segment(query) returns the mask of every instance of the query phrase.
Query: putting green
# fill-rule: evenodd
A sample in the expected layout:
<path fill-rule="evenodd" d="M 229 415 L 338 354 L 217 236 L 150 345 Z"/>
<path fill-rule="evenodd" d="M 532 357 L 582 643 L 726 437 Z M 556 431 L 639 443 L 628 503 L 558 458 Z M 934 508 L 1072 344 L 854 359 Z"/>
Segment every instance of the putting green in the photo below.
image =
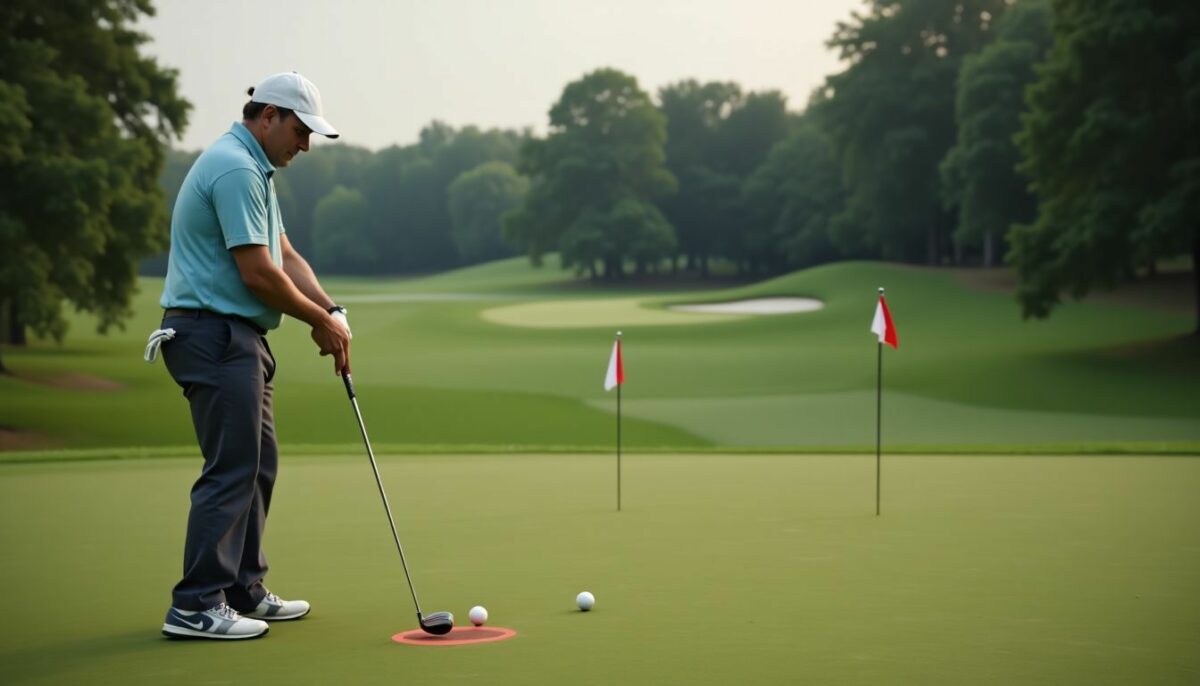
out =
<path fill-rule="evenodd" d="M 480 317 L 488 322 L 510 326 L 541 328 L 577 328 L 604 327 L 627 328 L 641 326 L 681 325 L 707 324 L 740 320 L 751 316 L 741 314 L 688 312 L 646 307 L 648 299 L 639 297 L 623 297 L 625 298 L 552 300 L 489 308 L 480 312 Z"/>
<path fill-rule="evenodd" d="M 267 535 L 271 589 L 315 604 L 305 620 L 276 625 L 265 639 L 239 644 L 169 642 L 157 634 L 178 569 L 189 487 L 199 467 L 197 459 L 0 465 L 0 582 L 8 591 L 0 637 L 0 670 L 4 683 L 208 683 L 248 680 L 261 684 L 562 683 L 997 683 L 1195 683 L 1200 671 L 1199 535 L 1187 522 L 1200 521 L 1200 459 L 1138 457 L 885 457 L 882 517 L 875 517 L 873 457 L 627 455 L 624 461 L 624 512 L 615 513 L 612 456 L 497 456 L 381 457 L 381 468 L 424 609 L 453 611 L 461 620 L 471 605 L 486 605 L 492 625 L 518 631 L 510 641 L 437 649 L 397 645 L 390 637 L 416 624 L 404 580 L 365 456 L 284 457 Z M 580 590 L 593 591 L 598 601 L 591 613 L 576 612 L 573 600 Z"/>

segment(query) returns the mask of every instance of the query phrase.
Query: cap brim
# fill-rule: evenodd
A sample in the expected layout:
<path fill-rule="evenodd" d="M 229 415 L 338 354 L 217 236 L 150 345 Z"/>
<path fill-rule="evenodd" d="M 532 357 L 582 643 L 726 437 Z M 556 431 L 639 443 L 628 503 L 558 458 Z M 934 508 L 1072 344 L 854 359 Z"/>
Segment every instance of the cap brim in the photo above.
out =
<path fill-rule="evenodd" d="M 323 118 L 316 115 L 295 111 L 296 116 L 313 132 L 332 139 L 336 139 L 340 135 L 336 129 Z"/>

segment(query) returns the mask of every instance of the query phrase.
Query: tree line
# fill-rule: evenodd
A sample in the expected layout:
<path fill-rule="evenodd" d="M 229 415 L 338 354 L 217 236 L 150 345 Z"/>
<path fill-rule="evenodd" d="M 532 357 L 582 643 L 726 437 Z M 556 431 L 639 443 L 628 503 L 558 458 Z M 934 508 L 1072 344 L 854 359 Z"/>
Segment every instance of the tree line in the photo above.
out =
<path fill-rule="evenodd" d="M 1185 257 L 1191 260 L 1199 331 L 1200 327 L 1200 3 L 1186 0 L 866 0 L 865 10 L 838 24 L 828 44 L 847 65 L 813 93 L 802 114 L 787 114 L 780 94 L 742 94 L 736 84 L 683 82 L 660 89 L 656 104 L 629 74 L 600 69 L 567 86 L 550 113 L 550 134 L 524 143 L 518 167 L 531 180 L 527 199 L 504 219 L 504 232 L 535 259 L 554 248 L 563 253 L 564 264 L 595 275 L 620 277 L 631 263 L 639 270 L 663 261 L 704 272 L 711 257 L 730 259 L 743 271 L 780 272 L 839 259 L 886 259 L 933 265 L 1013 265 L 1019 277 L 1018 298 L 1026 317 L 1046 317 L 1065 296 L 1081 296 L 1155 270 L 1158 260 Z"/>
<path fill-rule="evenodd" d="M 1196 3 L 1052 0 L 868 0 L 863 11 L 838 24 L 828 42 L 848 66 L 827 78 L 797 113 L 779 91 L 747 92 L 738 83 L 681 80 L 648 94 L 632 75 L 602 67 L 567 85 L 550 108 L 547 135 L 429 126 L 416 145 L 374 153 L 327 146 L 310 155 L 324 175 L 299 163 L 279 183 L 294 242 L 311 247 L 318 266 L 361 273 L 428 271 L 524 252 L 537 263 L 546 252 L 560 253 L 564 267 L 600 280 L 650 272 L 707 276 L 714 262 L 743 274 L 774 274 L 841 259 L 880 259 L 932 265 L 1014 265 L 1020 277 L 1019 298 L 1026 316 L 1045 317 L 1064 296 L 1076 296 L 1154 271 L 1159 260 L 1187 255 L 1198 264 L 1196 113 L 1200 54 Z"/>
<path fill-rule="evenodd" d="M 836 26 L 827 43 L 844 61 L 797 111 L 776 91 L 748 92 L 735 83 L 682 80 L 648 94 L 632 75 L 602 67 L 567 85 L 550 108 L 546 135 L 430 124 L 416 143 L 373 152 L 347 145 L 321 145 L 275 177 L 285 225 L 292 241 L 324 271 L 371 274 L 434 271 L 524 252 L 534 260 L 556 251 L 567 268 L 599 280 L 647 272 L 707 275 L 715 263 L 748 274 L 771 274 L 841 259 L 880 259 L 932 265 L 1012 265 L 1019 276 L 1018 297 L 1026 316 L 1046 317 L 1060 301 L 1152 272 L 1163 258 L 1190 257 L 1194 276 L 1200 272 L 1200 3 L 1173 0 L 864 0 L 863 8 Z M 195 155 L 167 149 L 185 128 L 190 105 L 178 94 L 176 73 L 138 52 L 146 37 L 131 28 L 140 15 L 154 13 L 149 0 L 80 0 L 71 4 L 12 0 L 0 10 L 0 172 L 11 182 L 0 186 L 0 331 L 7 342 L 22 342 L 26 329 L 62 338 L 64 302 L 99 314 L 102 327 L 118 325 L 127 314 L 138 266 L 162 270 L 171 200 Z M 1200 325 L 1200 278 L 1196 278 L 1197 320 Z"/>
<path fill-rule="evenodd" d="M 661 88 L 656 101 L 629 75 L 603 68 L 567 86 L 550 112 L 550 134 L 523 145 L 517 168 L 532 181 L 526 200 L 504 219 L 505 236 L 523 246 L 535 261 L 547 250 L 560 250 L 565 265 L 610 279 L 663 262 L 704 273 L 711 258 L 730 260 L 743 272 L 776 273 L 839 259 L 881 259 L 932 265 L 1013 265 L 1019 277 L 1018 298 L 1026 317 L 1046 317 L 1061 300 L 1153 272 L 1159 260 L 1184 257 L 1191 260 L 1200 335 L 1200 3 L 1180 0 L 867 0 L 865 10 L 838 24 L 828 43 L 848 65 L 814 92 L 802 113 L 788 113 L 779 93 L 742 93 L 737 84 L 685 81 Z"/>
<path fill-rule="evenodd" d="M 322 272 L 349 274 L 390 274 L 434 271 L 516 255 L 517 249 L 501 240 L 500 217 L 522 199 L 529 182 L 513 169 L 526 132 L 483 130 L 470 126 L 458 129 L 436 121 L 421 130 L 417 144 L 393 146 L 377 152 L 346 144 L 317 145 L 272 177 L 289 241 Z M 160 182 L 169 207 L 199 152 L 169 151 Z M 166 253 L 143 262 L 142 271 L 149 274 L 165 274 Z"/>

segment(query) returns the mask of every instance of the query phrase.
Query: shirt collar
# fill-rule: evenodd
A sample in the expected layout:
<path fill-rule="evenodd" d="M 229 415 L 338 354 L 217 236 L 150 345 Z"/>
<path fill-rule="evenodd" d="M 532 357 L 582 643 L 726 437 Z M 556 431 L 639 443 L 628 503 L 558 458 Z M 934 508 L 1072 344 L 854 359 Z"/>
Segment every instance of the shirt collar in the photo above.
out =
<path fill-rule="evenodd" d="M 235 122 L 232 126 L 229 132 L 245 146 L 262 171 L 268 178 L 272 177 L 276 169 L 270 162 L 266 156 L 264 151 L 259 143 L 245 125 L 240 122 Z"/>

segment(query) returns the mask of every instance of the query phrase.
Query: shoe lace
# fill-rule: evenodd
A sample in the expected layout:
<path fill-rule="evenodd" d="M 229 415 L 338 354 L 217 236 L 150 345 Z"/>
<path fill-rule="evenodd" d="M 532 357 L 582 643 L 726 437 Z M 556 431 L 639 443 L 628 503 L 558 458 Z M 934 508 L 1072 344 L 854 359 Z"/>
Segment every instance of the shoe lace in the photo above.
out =
<path fill-rule="evenodd" d="M 273 604 L 282 604 L 281 598 L 275 594 L 267 590 L 266 596 L 263 598 L 267 601 Z"/>
<path fill-rule="evenodd" d="M 214 613 L 223 618 L 232 621 L 237 621 L 241 617 L 235 610 L 225 603 L 222 603 L 213 609 Z"/>

